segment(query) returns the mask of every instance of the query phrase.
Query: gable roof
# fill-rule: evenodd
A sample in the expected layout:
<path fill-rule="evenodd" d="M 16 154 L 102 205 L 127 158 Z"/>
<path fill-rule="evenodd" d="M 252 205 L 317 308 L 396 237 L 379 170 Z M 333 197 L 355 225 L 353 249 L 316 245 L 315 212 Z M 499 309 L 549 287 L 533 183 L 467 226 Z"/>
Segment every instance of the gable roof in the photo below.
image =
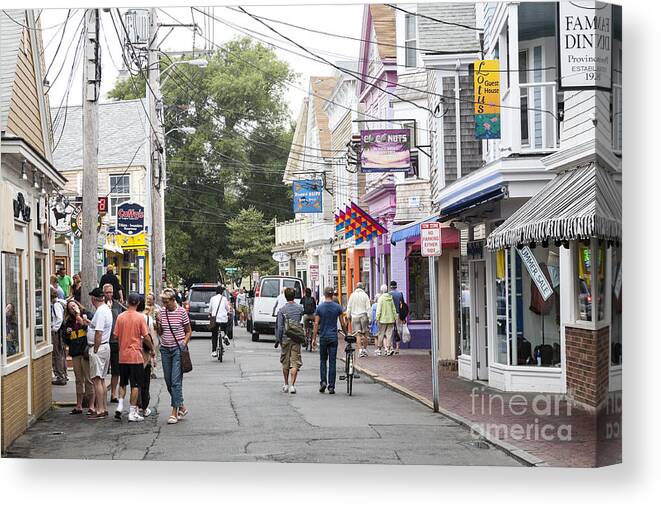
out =
<path fill-rule="evenodd" d="M 378 47 L 379 55 L 382 60 L 388 58 L 396 58 L 396 31 L 395 10 L 386 5 L 380 4 L 370 4 L 369 8 Z"/>
<path fill-rule="evenodd" d="M 329 99 L 335 86 L 337 79 L 336 77 L 322 77 L 314 76 L 310 78 L 310 88 L 313 95 L 312 100 L 314 109 L 315 119 L 319 137 L 319 145 L 321 149 L 321 157 L 332 157 L 331 146 L 331 133 L 328 124 L 328 116 L 324 107 L 327 101 L 323 99 Z"/>
<path fill-rule="evenodd" d="M 148 145 L 146 141 L 148 130 L 148 121 L 145 110 L 147 106 L 144 99 L 116 101 L 99 104 L 99 142 L 98 163 L 99 167 L 109 167 L 128 166 L 133 158 L 133 166 L 145 166 L 148 153 Z M 68 106 L 58 115 L 62 118 L 54 128 L 54 142 L 57 146 L 53 153 L 55 167 L 60 171 L 65 170 L 81 169 L 83 165 L 83 153 L 82 106 Z M 54 119 L 59 108 L 53 107 L 51 113 Z"/>
<path fill-rule="evenodd" d="M 23 29 L 18 23 L 25 24 L 27 20 L 25 10 L 14 10 L 0 11 L 0 131 L 5 132 L 7 127 L 7 123 L 11 101 L 19 50 Z"/>
<path fill-rule="evenodd" d="M 305 136 L 307 129 L 308 107 L 308 99 L 304 97 L 298 117 L 288 158 L 283 176 L 283 183 L 290 183 L 294 177 L 294 173 L 302 165 L 301 158 L 297 153 L 301 151 L 301 147 L 305 145 L 306 140 Z"/>
<path fill-rule="evenodd" d="M 419 47 L 435 51 L 466 53 L 480 50 L 480 46 L 476 31 L 464 27 L 445 24 L 419 16 L 415 18 L 418 24 Z M 474 3 L 460 3 L 417 3 L 417 12 L 423 15 L 449 22 L 461 24 L 472 27 L 476 27 L 476 7 Z"/>

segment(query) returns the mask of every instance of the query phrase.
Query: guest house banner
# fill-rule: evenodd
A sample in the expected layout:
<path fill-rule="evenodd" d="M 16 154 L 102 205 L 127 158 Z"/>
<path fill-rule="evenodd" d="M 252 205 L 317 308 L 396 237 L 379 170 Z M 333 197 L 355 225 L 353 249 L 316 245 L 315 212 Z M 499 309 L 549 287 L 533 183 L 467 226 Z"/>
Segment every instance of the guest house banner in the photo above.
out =
<path fill-rule="evenodd" d="M 475 101 L 474 105 L 475 121 L 475 135 L 476 139 L 500 139 L 501 135 L 500 114 L 500 85 L 499 60 L 477 60 L 474 64 L 474 87 Z"/>

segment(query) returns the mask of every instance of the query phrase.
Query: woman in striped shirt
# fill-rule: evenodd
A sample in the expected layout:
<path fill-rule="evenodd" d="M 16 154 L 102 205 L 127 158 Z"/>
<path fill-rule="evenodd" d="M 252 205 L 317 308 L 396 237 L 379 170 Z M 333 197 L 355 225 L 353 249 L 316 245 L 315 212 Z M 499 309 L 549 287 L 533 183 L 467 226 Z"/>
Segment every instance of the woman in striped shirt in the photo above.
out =
<path fill-rule="evenodd" d="M 183 395 L 183 371 L 181 363 L 181 351 L 187 347 L 192 333 L 188 314 L 184 308 L 178 306 L 173 289 L 165 289 L 161 295 L 163 307 L 156 317 L 156 330 L 160 337 L 160 348 L 164 379 L 171 397 L 171 414 L 168 420 L 168 424 L 175 424 L 189 413 L 184 404 Z"/>

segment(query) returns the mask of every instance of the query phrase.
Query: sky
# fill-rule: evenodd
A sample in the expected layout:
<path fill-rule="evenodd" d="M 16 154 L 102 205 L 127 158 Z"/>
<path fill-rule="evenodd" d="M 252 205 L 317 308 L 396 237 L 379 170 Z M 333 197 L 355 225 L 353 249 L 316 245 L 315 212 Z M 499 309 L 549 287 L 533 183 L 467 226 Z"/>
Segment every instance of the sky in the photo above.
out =
<path fill-rule="evenodd" d="M 83 15 L 83 8 L 72 9 L 63 38 L 62 31 L 68 8 L 44 9 L 41 15 L 46 66 L 52 87 L 49 93 L 51 107 L 81 104 L 82 64 L 72 75 L 73 59 L 80 31 L 79 24 Z M 297 87 L 289 86 L 286 98 L 295 121 L 310 76 L 333 75 L 334 69 L 326 64 L 295 55 L 288 51 L 303 52 L 244 13 L 236 12 L 225 6 L 215 6 L 212 13 L 216 18 L 235 26 L 231 27 L 212 20 L 212 26 L 205 22 L 206 15 L 194 11 L 195 21 L 203 32 L 204 37 L 212 39 L 218 45 L 239 35 L 248 35 L 240 30 L 251 30 L 254 37 L 286 49 L 274 48 L 279 58 L 288 62 L 293 70 L 300 75 Z M 320 5 L 248 6 L 243 4 L 248 12 L 297 25 L 360 39 L 363 11 L 363 4 L 339 5 Z M 358 59 L 359 41 L 326 36 L 267 21 L 271 26 L 305 47 L 333 62 Z M 106 100 L 107 94 L 113 87 L 122 64 L 121 46 L 110 18 L 110 14 L 102 11 L 101 20 L 102 101 Z M 174 30 L 161 46 L 164 51 L 193 50 L 193 34 L 190 29 L 181 27 Z M 160 23 L 175 23 L 167 14 L 184 23 L 193 23 L 192 8 L 196 4 L 189 2 L 190 7 L 166 7 L 158 14 Z M 198 35 L 195 42 L 196 49 L 204 49 L 205 40 Z M 181 0 L 180 5 L 187 3 Z"/>

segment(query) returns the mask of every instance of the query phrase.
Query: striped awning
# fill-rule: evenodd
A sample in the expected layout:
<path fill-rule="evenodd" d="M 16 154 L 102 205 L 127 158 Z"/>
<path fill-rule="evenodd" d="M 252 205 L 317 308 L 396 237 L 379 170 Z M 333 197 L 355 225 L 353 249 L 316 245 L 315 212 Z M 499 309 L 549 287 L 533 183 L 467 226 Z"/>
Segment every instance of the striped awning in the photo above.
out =
<path fill-rule="evenodd" d="M 493 250 L 551 239 L 556 240 L 570 240 L 594 237 L 610 240 L 620 240 L 622 232 L 621 222 L 622 210 L 622 199 L 620 190 L 609 173 L 594 164 L 572 170 L 557 176 L 491 233 L 487 239 L 487 247 Z"/>

